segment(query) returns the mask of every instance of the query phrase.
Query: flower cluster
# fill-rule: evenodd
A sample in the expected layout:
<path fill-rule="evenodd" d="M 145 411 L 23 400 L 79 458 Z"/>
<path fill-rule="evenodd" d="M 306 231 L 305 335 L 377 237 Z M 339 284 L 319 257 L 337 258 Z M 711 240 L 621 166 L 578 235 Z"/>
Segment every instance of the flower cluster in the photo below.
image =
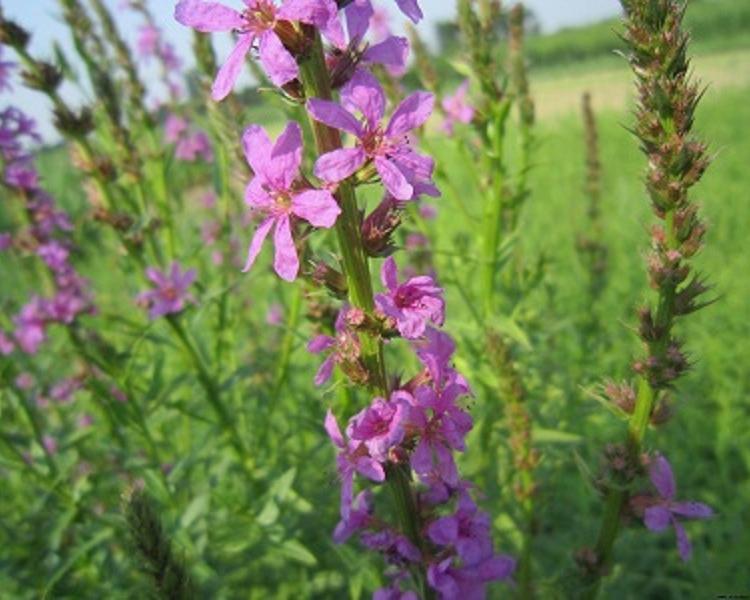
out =
<path fill-rule="evenodd" d="M 377 65 L 395 73 L 404 68 L 409 43 L 379 27 L 372 46 L 364 40 L 378 16 L 370 0 L 337 3 L 332 0 L 246 0 L 242 12 L 212 1 L 180 0 L 174 13 L 177 20 L 202 32 L 236 31 L 237 45 L 215 78 L 211 97 L 218 101 L 230 94 L 247 53 L 256 52 L 267 77 L 289 100 L 305 107 L 315 137 L 317 153 L 308 172 L 303 150 L 303 130 L 297 122 L 289 122 L 274 141 L 261 125 L 249 125 L 242 136 L 243 151 L 254 175 L 245 190 L 245 202 L 258 223 L 249 248 L 245 272 L 253 266 L 267 237 L 273 234 L 275 272 L 290 282 L 301 276 L 329 289 L 338 300 L 349 295 L 330 330 L 311 339 L 308 351 L 326 356 L 314 378 L 317 386 L 329 381 L 336 366 L 351 384 L 373 391 L 371 404 L 350 418 L 343 432 L 332 410 L 327 413 L 324 426 L 337 451 L 337 467 L 341 481 L 340 520 L 332 536 L 340 544 L 355 535 L 368 548 L 386 557 L 390 585 L 376 592 L 375 598 L 416 598 L 413 586 L 429 586 L 439 598 L 482 597 L 488 582 L 510 579 L 515 567 L 515 559 L 495 553 L 490 517 L 475 503 L 479 493 L 459 473 L 454 454 L 466 451 L 466 437 L 474 425 L 464 403 L 472 389 L 452 365 L 455 343 L 441 329 L 445 319 L 444 293 L 435 276 L 414 275 L 401 280 L 393 253 L 396 248 L 392 236 L 401 223 L 403 207 L 423 195 L 440 196 L 433 182 L 434 160 L 414 150 L 414 140 L 434 110 L 434 95 L 418 90 L 389 110 L 385 91 L 371 69 Z M 384 363 L 384 345 L 396 345 L 398 338 L 405 341 L 422 367 L 409 381 L 389 380 Z M 315 255 L 314 233 L 318 229 L 336 228 L 341 249 L 343 274 Z M 382 202 L 366 217 L 357 210 L 356 189 L 365 185 L 382 185 Z M 382 517 L 378 507 L 383 486 L 392 486 L 402 501 L 397 525 Z M 382 293 L 373 294 L 368 257 L 385 258 L 381 268 Z M 403 12 L 415 22 L 423 16 L 415 0 L 396 0 Z M 466 120 L 466 110 L 457 106 L 455 120 Z M 337 314 L 333 306 L 325 314 Z"/>
<path fill-rule="evenodd" d="M 165 120 L 164 135 L 165 141 L 169 144 L 175 144 L 175 157 L 180 160 L 188 162 L 194 162 L 200 159 L 207 163 L 213 161 L 213 152 L 210 140 L 208 136 L 204 131 L 191 129 L 191 125 L 187 119 L 170 113 Z"/>
<path fill-rule="evenodd" d="M 471 494 L 472 485 L 460 477 L 453 454 L 466 450 L 465 438 L 472 427 L 472 419 L 460 402 L 470 391 L 467 382 L 451 365 L 455 344 L 448 334 L 429 327 L 422 338 L 414 342 L 414 349 L 423 367 L 422 372 L 392 393 L 388 399 L 376 397 L 370 406 L 352 417 L 343 435 L 332 412 L 328 413 L 325 423 L 327 433 L 338 451 L 337 464 L 341 483 L 341 520 L 334 533 L 334 540 L 341 543 L 357 532 L 364 546 L 384 554 L 392 569 L 389 574 L 393 579 L 395 590 L 413 565 L 419 565 L 426 572 L 429 585 L 444 598 L 455 598 L 462 594 L 479 597 L 488 582 L 510 579 L 516 562 L 508 556 L 495 554 L 492 542 L 489 516 L 478 508 Z M 405 532 L 378 519 L 374 511 L 375 496 L 371 490 L 364 490 L 354 497 L 355 475 L 374 484 L 384 483 L 387 473 L 398 469 L 409 469 L 421 483 L 415 497 L 420 513 L 425 515 L 424 524 L 426 538 L 410 539 Z"/>
<path fill-rule="evenodd" d="M 14 328 L 12 334 L 0 331 L 0 354 L 8 355 L 16 348 L 27 354 L 35 354 L 46 340 L 48 325 L 55 323 L 71 325 L 79 315 L 94 311 L 93 300 L 86 280 L 79 275 L 70 261 L 74 247 L 70 237 L 72 224 L 67 213 L 58 209 L 52 197 L 40 187 L 40 177 L 28 148 L 28 143 L 40 141 L 34 122 L 18 108 L 10 107 L 0 112 L 0 159 L 4 168 L 3 184 L 22 200 L 24 213 L 28 224 L 25 229 L 14 233 L 6 232 L 0 234 L 0 249 L 7 251 L 30 252 L 36 255 L 46 267 L 52 290 L 51 295 L 33 294 L 12 319 Z"/>
<path fill-rule="evenodd" d="M 185 303 L 194 301 L 188 290 L 195 280 L 197 274 L 194 269 L 183 271 L 179 263 L 174 262 L 171 266 L 169 271 L 165 273 L 154 267 L 146 268 L 146 277 L 153 283 L 154 288 L 138 295 L 136 302 L 149 309 L 149 318 L 154 319 L 167 315 L 181 312 L 185 308 Z"/>

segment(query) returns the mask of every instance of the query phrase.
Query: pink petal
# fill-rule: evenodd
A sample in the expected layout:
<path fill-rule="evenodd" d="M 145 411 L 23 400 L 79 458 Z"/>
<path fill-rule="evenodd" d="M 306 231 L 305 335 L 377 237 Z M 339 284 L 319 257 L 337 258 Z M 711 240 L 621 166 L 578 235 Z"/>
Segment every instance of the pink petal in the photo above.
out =
<path fill-rule="evenodd" d="M 410 200 L 413 196 L 414 188 L 409 183 L 402 172 L 389 160 L 378 156 L 375 160 L 376 168 L 386 189 L 398 200 Z"/>
<path fill-rule="evenodd" d="M 356 463 L 356 468 L 357 472 L 373 481 L 380 482 L 385 481 L 385 473 L 381 464 L 372 458 L 370 457 L 360 457 Z"/>
<path fill-rule="evenodd" d="M 423 14 L 418 4 L 417 0 L 396 0 L 396 2 L 402 12 L 412 20 L 416 24 L 423 18 Z"/>
<path fill-rule="evenodd" d="M 342 181 L 354 174 L 366 161 L 366 156 L 364 152 L 361 148 L 345 148 L 330 152 L 319 157 L 314 166 L 314 173 L 316 177 L 330 183 L 334 183 Z"/>
<path fill-rule="evenodd" d="M 432 94 L 425 92 L 415 92 L 400 103 L 393 115 L 386 130 L 386 134 L 390 136 L 401 136 L 422 125 L 429 117 L 433 112 L 435 98 Z"/>
<path fill-rule="evenodd" d="M 676 487 L 674 477 L 671 466 L 665 457 L 659 454 L 653 461 L 650 467 L 649 472 L 650 478 L 654 486 L 662 498 L 669 500 L 673 498 L 676 492 Z"/>
<path fill-rule="evenodd" d="M 293 197 L 292 202 L 292 212 L 299 217 L 307 221 L 316 227 L 322 227 L 329 228 L 334 225 L 341 210 L 338 204 L 330 192 L 326 190 L 306 190 Z"/>
<path fill-rule="evenodd" d="M 332 337 L 325 335 L 318 335 L 309 342 L 307 346 L 307 351 L 314 354 L 318 354 L 330 348 L 334 345 L 335 341 Z"/>
<path fill-rule="evenodd" d="M 269 210 L 274 204 L 273 198 L 267 193 L 263 187 L 261 176 L 256 176 L 247 184 L 245 192 L 245 203 L 252 209 L 263 211 Z"/>
<path fill-rule="evenodd" d="M 174 16 L 177 21 L 183 25 L 193 28 L 201 32 L 220 32 L 240 28 L 245 24 L 241 14 L 235 10 L 215 2 L 208 2 L 201 0 L 182 0 L 175 7 Z"/>
<path fill-rule="evenodd" d="M 404 68 L 408 57 L 409 47 L 408 41 L 404 37 L 391 36 L 382 42 L 373 45 L 368 48 L 363 55 L 363 59 L 370 63 L 376 63 L 393 67 Z"/>
<path fill-rule="evenodd" d="M 458 536 L 458 519 L 454 516 L 440 517 L 429 525 L 427 533 L 431 540 L 436 544 L 442 546 L 448 546 L 453 544 L 456 540 Z"/>
<path fill-rule="evenodd" d="M 512 575 L 516 568 L 516 560 L 509 556 L 501 555 L 497 555 L 488 560 L 484 561 L 479 568 L 479 576 L 482 581 L 498 581 L 508 579 Z"/>
<path fill-rule="evenodd" d="M 211 96 L 214 101 L 221 101 L 229 95 L 235 83 L 244 64 L 245 58 L 255 38 L 250 34 L 243 34 L 238 37 L 236 45 L 227 59 L 220 69 L 213 84 Z"/>
<path fill-rule="evenodd" d="M 385 110 L 385 95 L 377 79 L 370 73 L 363 69 L 358 69 L 350 80 L 341 91 L 341 97 L 345 107 L 351 107 L 360 111 L 372 128 L 383 118 Z"/>
<path fill-rule="evenodd" d="M 273 148 L 273 145 L 264 128 L 259 125 L 253 124 L 245 129 L 242 138 L 242 142 L 245 156 L 248 163 L 256 175 L 259 175 L 266 179 L 266 172 Z"/>
<path fill-rule="evenodd" d="M 365 2 L 359 3 L 355 2 L 346 7 L 345 11 L 348 33 L 351 40 L 362 40 L 367 32 L 370 22 L 374 12 L 371 2 Z"/>
<path fill-rule="evenodd" d="M 331 101 L 314 98 L 307 101 L 307 109 L 314 119 L 336 129 L 342 130 L 361 138 L 362 133 L 362 129 L 358 120 L 349 112 L 337 103 Z"/>
<path fill-rule="evenodd" d="M 277 17 L 284 20 L 297 21 L 322 27 L 337 15 L 337 8 L 335 4 L 332 0 L 285 0 L 277 12 Z"/>
<path fill-rule="evenodd" d="M 678 502 L 671 505 L 671 509 L 673 513 L 691 519 L 707 519 L 714 516 L 714 510 L 709 506 L 699 502 Z"/>
<path fill-rule="evenodd" d="M 316 386 L 320 386 L 329 381 L 332 375 L 334 366 L 335 366 L 335 361 L 333 356 L 328 356 L 323 362 L 318 369 L 314 378 L 314 383 Z"/>
<path fill-rule="evenodd" d="M 269 162 L 266 168 L 269 177 L 279 189 L 288 190 L 298 174 L 302 158 L 303 145 L 301 128 L 297 122 L 290 122 L 277 140 L 271 152 Z"/>
<path fill-rule="evenodd" d="M 676 520 L 673 523 L 676 536 L 678 549 L 680 556 L 685 563 L 691 558 L 692 552 L 692 545 L 689 540 L 683 525 Z"/>
<path fill-rule="evenodd" d="M 298 67 L 294 58 L 285 48 L 276 34 L 270 30 L 261 34 L 259 52 L 261 62 L 267 75 L 274 85 L 281 86 L 298 77 Z"/>
<path fill-rule="evenodd" d="M 336 446 L 340 448 L 344 448 L 345 444 L 335 416 L 330 409 L 327 412 L 324 424 L 325 429 L 329 437 Z"/>
<path fill-rule="evenodd" d="M 290 282 L 296 279 L 299 269 L 299 261 L 291 231 L 290 219 L 288 215 L 282 215 L 277 218 L 274 236 L 275 253 L 274 262 L 274 268 L 277 274 L 283 279 Z"/>
<path fill-rule="evenodd" d="M 384 262 L 381 268 L 381 281 L 384 287 L 390 291 L 393 292 L 398 288 L 398 269 L 395 261 L 393 257 L 388 257 Z"/>
<path fill-rule="evenodd" d="M 255 261 L 262 247 L 262 245 L 270 230 L 275 220 L 273 217 L 268 217 L 257 228 L 250 245 L 247 260 L 242 272 L 248 272 Z"/>
<path fill-rule="evenodd" d="M 672 520 L 671 512 L 665 506 L 654 506 L 646 509 L 644 513 L 644 522 L 647 528 L 652 531 L 662 531 L 668 527 Z"/>

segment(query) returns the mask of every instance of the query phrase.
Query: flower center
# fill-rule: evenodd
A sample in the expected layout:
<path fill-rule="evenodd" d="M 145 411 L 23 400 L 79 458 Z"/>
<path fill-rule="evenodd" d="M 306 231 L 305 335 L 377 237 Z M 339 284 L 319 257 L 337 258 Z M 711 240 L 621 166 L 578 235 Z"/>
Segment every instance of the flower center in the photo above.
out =
<path fill-rule="evenodd" d="M 381 126 L 378 126 L 372 129 L 368 127 L 364 134 L 360 140 L 361 145 L 367 155 L 371 156 L 378 155 L 387 155 L 389 151 L 390 147 L 386 140 L 385 134 Z"/>
<path fill-rule="evenodd" d="M 256 0 L 253 4 L 246 9 L 243 14 L 246 24 L 244 28 L 244 32 L 252 33 L 257 35 L 274 28 L 276 24 L 276 7 L 272 0 Z"/>

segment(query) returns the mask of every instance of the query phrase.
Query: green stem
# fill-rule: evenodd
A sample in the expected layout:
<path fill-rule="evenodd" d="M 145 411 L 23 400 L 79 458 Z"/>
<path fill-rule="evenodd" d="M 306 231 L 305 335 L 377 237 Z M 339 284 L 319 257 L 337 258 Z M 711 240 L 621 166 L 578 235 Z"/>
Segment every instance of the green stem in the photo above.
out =
<path fill-rule="evenodd" d="M 342 211 L 337 221 L 335 229 L 347 279 L 351 304 L 371 314 L 374 310 L 374 296 L 367 256 L 362 242 L 361 231 L 361 215 L 358 208 L 355 190 L 351 181 L 347 180 L 339 185 L 336 196 Z M 418 549 L 423 547 L 422 526 L 415 495 L 409 475 L 401 468 L 389 469 L 386 481 L 395 500 L 399 520 L 405 533 Z M 307 55 L 299 59 L 300 77 L 307 98 L 333 99 L 328 70 L 325 61 L 320 35 L 316 32 L 314 41 Z M 389 393 L 381 340 L 366 335 L 361 337 L 363 358 L 372 378 L 371 385 L 387 398 Z M 311 118 L 310 122 L 315 139 L 317 151 L 321 154 L 342 148 L 341 136 L 338 131 Z M 424 599 L 433 596 L 426 585 L 426 575 L 421 569 L 413 574 L 417 588 Z"/>
<path fill-rule="evenodd" d="M 232 444 L 244 469 L 251 475 L 249 458 L 241 436 L 235 425 L 234 421 L 222 401 L 220 388 L 209 372 L 202 357 L 191 340 L 187 332 L 179 321 L 179 317 L 174 315 L 168 315 L 166 319 L 180 341 L 197 372 L 198 378 L 206 393 L 207 398 L 215 412 L 222 426 L 229 435 Z"/>

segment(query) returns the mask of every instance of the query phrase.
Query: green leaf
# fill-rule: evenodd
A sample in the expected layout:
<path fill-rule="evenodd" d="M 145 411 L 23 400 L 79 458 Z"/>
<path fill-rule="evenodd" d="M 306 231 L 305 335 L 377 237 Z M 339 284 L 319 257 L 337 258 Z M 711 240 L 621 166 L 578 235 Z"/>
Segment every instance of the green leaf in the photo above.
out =
<path fill-rule="evenodd" d="M 560 430 L 541 428 L 533 428 L 532 433 L 532 438 L 536 444 L 579 444 L 583 442 L 583 437 L 580 435 Z"/>
<path fill-rule="evenodd" d="M 207 493 L 202 493 L 192 500 L 184 512 L 180 520 L 181 527 L 187 529 L 198 519 L 203 517 L 208 511 L 210 504 L 210 495 Z"/>
<path fill-rule="evenodd" d="M 283 556 L 307 566 L 315 566 L 317 562 L 316 556 L 300 542 L 296 540 L 287 540 L 280 546 L 279 551 Z"/>

